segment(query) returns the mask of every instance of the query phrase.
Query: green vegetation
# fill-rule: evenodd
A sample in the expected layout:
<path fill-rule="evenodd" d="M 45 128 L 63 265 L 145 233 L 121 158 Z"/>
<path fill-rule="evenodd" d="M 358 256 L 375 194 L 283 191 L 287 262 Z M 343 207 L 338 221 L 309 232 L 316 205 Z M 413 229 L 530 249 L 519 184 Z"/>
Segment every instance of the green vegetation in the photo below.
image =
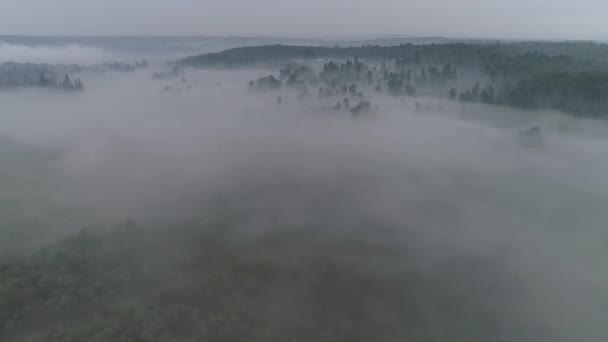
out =
<path fill-rule="evenodd" d="M 0 135 L 0 159 L 2 163 L 0 170 L 0 223 L 0 255 L 19 250 L 29 250 L 51 240 L 61 232 L 65 230 L 66 220 L 84 224 L 90 221 L 82 221 L 78 219 L 79 215 L 75 213 L 61 196 L 54 196 L 61 191 L 65 191 L 65 177 L 58 172 L 55 164 L 65 155 L 61 150 L 53 148 L 43 148 L 39 146 L 19 143 Z"/>
<path fill-rule="evenodd" d="M 283 84 L 302 89 L 324 84 L 319 97 L 343 96 L 347 95 L 363 97 L 361 90 L 369 88 L 395 96 L 418 96 L 445 97 L 463 102 L 477 102 L 518 107 L 529 109 L 555 109 L 583 116 L 608 117 L 608 107 L 605 99 L 608 87 L 608 65 L 605 59 L 608 49 L 605 45 L 592 43 L 547 43 L 474 44 L 441 44 L 419 45 L 408 44 L 388 47 L 376 46 L 348 47 L 308 47 L 280 45 L 238 48 L 216 53 L 190 57 L 180 60 L 177 65 L 184 67 L 208 67 L 223 68 L 282 65 L 289 63 L 287 67 L 281 67 L 279 77 Z M 255 84 L 256 88 L 277 89 L 282 85 L 276 82 L 268 83 L 268 78 L 260 80 L 262 85 Z M 353 86 L 360 91 L 350 94 Z M 293 68 L 293 61 L 299 61 L 297 68 Z"/>
<path fill-rule="evenodd" d="M 58 65 L 54 66 L 47 64 L 35 64 L 27 63 L 23 64 L 17 63 L 7 62 L 0 64 L 0 89 L 4 88 L 27 87 L 37 87 L 55 89 L 61 89 L 67 91 L 79 91 L 84 90 L 84 86 L 82 82 L 79 78 L 72 79 L 68 74 L 73 73 L 82 72 L 82 68 L 76 65 L 68 66 Z"/>
<path fill-rule="evenodd" d="M 69 91 L 80 91 L 84 90 L 84 85 L 80 78 L 74 78 L 74 74 L 86 72 L 104 73 L 105 72 L 133 72 L 140 69 L 146 68 L 150 65 L 147 60 L 137 60 L 132 64 L 120 62 L 107 62 L 94 65 L 84 66 L 73 64 L 69 65 L 57 64 L 53 65 L 49 64 L 20 63 L 12 62 L 5 62 L 0 65 L 0 90 L 4 88 L 36 87 Z"/>
<path fill-rule="evenodd" d="M 605 118 L 608 113 L 608 71 L 606 72 L 581 72 L 577 73 L 557 72 L 542 74 L 520 81 L 509 93 L 509 102 L 514 105 L 526 108 L 551 108 L 582 115 L 591 115 Z"/>
<path fill-rule="evenodd" d="M 85 230 L 29 256 L 3 257 L 0 261 L 0 340 L 62 341 L 388 341 L 397 340 L 486 341 L 499 336 L 507 340 L 521 340 L 539 332 L 533 327 L 521 326 L 522 318 L 499 313 L 488 303 L 488 297 L 512 307 L 524 303 L 517 280 L 499 260 L 493 257 L 452 259 L 437 263 L 431 272 L 417 268 L 414 255 L 399 243 L 384 236 L 386 229 L 375 229 L 372 237 L 368 226 L 342 233 L 319 228 L 275 228 L 264 232 L 249 234 L 235 230 L 230 220 L 217 223 L 179 225 L 164 229 L 145 229 L 130 219 L 121 227 L 108 231 Z M 454 277 L 454 273 L 463 273 L 471 278 Z"/>

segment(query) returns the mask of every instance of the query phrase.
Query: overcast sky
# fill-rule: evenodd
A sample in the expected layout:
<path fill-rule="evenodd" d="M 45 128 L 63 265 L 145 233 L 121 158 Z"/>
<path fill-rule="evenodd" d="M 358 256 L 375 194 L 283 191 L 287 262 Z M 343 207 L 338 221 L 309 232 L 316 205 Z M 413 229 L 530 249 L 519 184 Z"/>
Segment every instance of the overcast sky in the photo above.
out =
<path fill-rule="evenodd" d="M 608 0 L 374 0 L 143 0 L 0 0 L 0 34 L 91 35 L 231 35 L 252 36 L 257 35 L 296 36 L 369 35 L 391 34 L 421 36 L 523 38 L 555 38 L 608 40 Z"/>

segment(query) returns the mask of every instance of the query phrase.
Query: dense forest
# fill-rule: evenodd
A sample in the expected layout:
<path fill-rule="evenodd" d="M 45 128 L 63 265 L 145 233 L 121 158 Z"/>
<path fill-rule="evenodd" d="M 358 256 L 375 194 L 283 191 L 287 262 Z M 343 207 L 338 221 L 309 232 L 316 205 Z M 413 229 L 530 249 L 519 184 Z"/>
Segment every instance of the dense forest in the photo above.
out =
<path fill-rule="evenodd" d="M 0 342 L 199 342 L 366 342 L 370 341 L 457 342 L 604 342 L 605 257 L 606 149 L 607 121 L 579 118 L 608 118 L 608 45 L 589 42 L 446 42 L 384 46 L 301 46 L 273 45 L 236 48 L 162 63 L 143 60 L 86 65 L 6 62 L 0 65 L 0 106 L 3 110 L 0 138 Z M 147 52 L 172 41 L 145 39 L 141 49 Z M 116 38 L 121 46 L 131 44 L 130 38 Z M 568 113 L 539 112 L 546 109 Z"/>
<path fill-rule="evenodd" d="M 114 61 L 91 65 L 66 64 L 30 63 L 5 62 L 0 65 L 0 89 L 9 89 L 27 87 L 37 87 L 51 89 L 57 89 L 69 91 L 80 91 L 84 90 L 84 85 L 81 79 L 73 76 L 87 72 L 96 73 L 121 72 L 132 72 L 149 67 L 148 60 L 138 60 L 133 63 L 127 63 Z"/>
<path fill-rule="evenodd" d="M 38 64 L 6 62 L 0 65 L 0 89 L 4 88 L 29 87 L 38 87 L 56 89 L 60 89 L 68 91 L 79 91 L 85 89 L 82 81 L 78 78 L 73 78 L 68 74 L 82 72 L 82 68 L 76 65 L 67 66 L 63 65 Z"/>
<path fill-rule="evenodd" d="M 0 200 L 0 341 L 46 342 L 115 341 L 328 341 L 390 341 L 394 340 L 487 341 L 498 337 L 506 341 L 548 341 L 551 334 L 526 315 L 528 295 L 523 281 L 507 261 L 503 250 L 492 252 L 463 251 L 455 246 L 441 248 L 440 256 L 425 250 L 425 239 L 415 233 L 417 219 L 433 209 L 421 204 L 408 225 L 386 222 L 374 215 L 341 198 L 361 185 L 342 175 L 336 184 L 283 181 L 236 182 L 234 189 L 189 196 L 170 206 L 155 209 L 154 217 L 130 218 L 109 225 L 87 221 L 78 226 L 71 210 L 64 209 L 56 199 L 50 204 L 33 202 L 20 179 L 24 179 L 33 193 L 64 191 L 65 178 L 54 174 L 53 162 L 63 155 L 58 151 L 46 151 L 0 143 L 0 158 L 10 166 L 0 169 L 2 192 Z M 86 227 L 78 232 L 65 233 L 75 226 Z M 285 201 L 296 208 L 284 210 Z M 40 179 L 39 169 L 43 171 L 46 179 Z"/>
<path fill-rule="evenodd" d="M 295 62 L 308 66 L 317 77 L 306 76 L 305 82 L 299 82 L 303 96 L 309 92 L 309 88 L 329 85 L 334 93 L 344 85 L 360 87 L 371 84 L 377 92 L 384 91 L 393 95 L 444 97 L 463 102 L 477 102 L 518 107 L 528 109 L 555 109 L 583 116 L 608 117 L 608 65 L 605 58 L 607 51 L 606 45 L 593 43 L 518 43 L 502 44 L 498 42 L 494 44 L 440 44 L 418 45 L 343 47 L 267 46 L 238 48 L 221 52 L 185 58 L 178 62 L 178 66 L 224 68 L 247 67 L 274 67 L 281 69 L 284 65 Z M 261 79 L 255 87 L 279 88 L 276 77 Z M 344 73 L 338 79 L 327 80 L 328 73 Z M 286 82 L 293 87 L 295 80 L 281 72 L 280 78 L 287 76 Z"/>
<path fill-rule="evenodd" d="M 233 228 L 239 225 L 231 219 L 177 225 L 164 229 L 145 227 L 130 219 L 123 226 L 108 230 L 85 230 L 61 242 L 28 256 L 2 256 L 0 262 L 0 340 L 17 340 L 68 342 L 91 341 L 385 341 L 404 339 L 454 341 L 486 341 L 498 336 L 509 342 L 543 336 L 540 327 L 522 325 L 522 317 L 508 316 L 487 305 L 486 298 L 503 298 L 506 290 L 514 296 L 508 300 L 522 304 L 525 297 L 515 276 L 497 259 L 490 257 L 440 261 L 433 272 L 420 269 L 398 244 L 386 242 L 387 228 L 362 226 L 348 231 L 312 227 L 269 230 L 263 234 L 247 237 Z M 464 271 L 470 278 L 453 281 L 453 275 Z M 450 287 L 437 286 L 451 278 Z M 470 289 L 470 281 L 478 282 L 478 288 Z M 429 325 L 442 328 L 435 332 Z"/>

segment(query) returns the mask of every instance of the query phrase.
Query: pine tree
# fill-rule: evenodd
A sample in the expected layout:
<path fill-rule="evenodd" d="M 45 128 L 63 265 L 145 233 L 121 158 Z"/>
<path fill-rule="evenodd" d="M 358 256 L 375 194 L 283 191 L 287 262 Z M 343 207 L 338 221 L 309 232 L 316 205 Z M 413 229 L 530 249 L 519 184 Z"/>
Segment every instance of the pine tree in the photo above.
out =
<path fill-rule="evenodd" d="M 50 81 L 49 80 L 44 74 L 45 73 L 40 73 L 39 79 L 38 81 L 38 85 L 43 87 L 48 86 Z"/>
<path fill-rule="evenodd" d="M 76 79 L 74 83 L 74 89 L 77 90 L 84 90 L 84 86 L 81 80 L 82 79 Z"/>
<path fill-rule="evenodd" d="M 72 90 L 74 89 L 74 85 L 70 77 L 66 74 L 63 82 L 62 85 L 65 90 Z"/>

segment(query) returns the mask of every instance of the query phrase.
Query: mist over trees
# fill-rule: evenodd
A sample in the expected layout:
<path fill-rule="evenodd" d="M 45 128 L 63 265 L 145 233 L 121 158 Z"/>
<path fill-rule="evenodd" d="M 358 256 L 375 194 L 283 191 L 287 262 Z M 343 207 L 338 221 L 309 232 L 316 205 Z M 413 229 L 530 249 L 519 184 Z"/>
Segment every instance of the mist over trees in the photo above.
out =
<path fill-rule="evenodd" d="M 162 57 L 79 65 L 7 62 L 0 69 L 0 342 L 96 342 L 295 341 L 582 342 L 606 342 L 604 318 L 608 277 L 604 270 L 608 193 L 608 138 L 607 45 L 585 42 L 466 42 L 422 38 L 427 44 L 341 46 L 252 46 L 165 62 Z M 182 54 L 200 50 L 187 45 L 188 38 L 142 38 L 142 46 L 175 46 Z M 137 38 L 117 38 L 116 46 L 135 44 Z M 112 38 L 78 38 L 82 41 L 111 43 Z"/>
<path fill-rule="evenodd" d="M 472 335 L 463 328 L 471 326 L 467 317 L 478 317 L 482 320 L 475 323 L 476 337 L 532 338 L 543 332 L 528 328 L 520 329 L 516 317 L 506 317 L 478 302 L 467 303 L 456 292 L 429 289 L 435 282 L 434 277 L 448 277 L 448 273 L 427 274 L 414 264 L 403 263 L 403 255 L 395 245 L 369 241 L 365 232 L 337 233 L 313 227 L 293 233 L 303 237 L 295 240 L 291 234 L 279 231 L 266 233 L 259 237 L 243 240 L 235 230 L 236 223 L 198 227 L 194 225 L 175 226 L 170 230 L 151 231 L 133 221 L 103 234 L 85 230 L 32 256 L 3 259 L 0 263 L 0 322 L 0 336 L 17 336 L 24 323 L 35 332 L 46 326 L 32 341 L 133 340 L 149 341 L 164 340 L 180 341 L 201 340 L 226 341 L 240 340 L 246 335 L 248 341 L 264 341 L 288 338 L 300 340 L 345 341 L 389 340 L 397 337 L 427 338 L 440 335 L 444 341 L 461 341 Z M 521 285 L 513 281 L 498 260 L 485 260 L 465 271 L 473 278 L 490 286 L 481 297 L 500 293 L 503 287 L 511 286 L 516 292 Z M 433 315 L 433 322 L 444 327 L 440 333 L 425 328 L 426 315 Z M 446 271 L 463 266 L 447 261 L 439 266 Z M 156 254 L 155 247 L 169 252 L 161 259 Z M 373 269 L 379 266 L 394 269 L 396 274 Z M 157 267 L 151 270 L 144 265 L 156 259 Z M 176 262 L 181 266 L 172 270 L 170 265 Z M 454 288 L 467 285 L 453 283 Z"/>
<path fill-rule="evenodd" d="M 81 90 L 85 87 L 80 79 L 72 80 L 71 74 L 81 72 L 82 68 L 76 65 L 70 66 L 56 66 L 45 64 L 34 64 L 28 63 L 24 64 L 7 62 L 0 65 L 0 88 L 31 87 L 37 87 L 58 89 L 69 90 Z"/>
<path fill-rule="evenodd" d="M 309 84 L 315 86 L 321 82 L 331 87 L 324 90 L 328 96 L 331 92 L 339 93 L 341 84 L 373 85 L 378 92 L 384 91 L 395 96 L 412 96 L 417 95 L 448 98 L 453 100 L 510 106 L 528 109 L 555 109 L 582 116 L 601 117 L 608 115 L 607 103 L 608 83 L 606 76 L 608 72 L 604 45 L 592 43 L 548 43 L 530 43 L 400 45 L 391 47 L 373 46 L 351 47 L 305 47 L 276 45 L 272 46 L 238 48 L 221 52 L 185 58 L 177 63 L 182 66 L 228 68 L 251 66 L 271 66 L 299 60 L 305 69 L 316 65 L 318 75 L 302 77 L 302 72 L 293 72 L 285 79 L 285 69 L 280 70 L 280 78 L 290 86 Z M 580 53 L 579 48 L 589 52 L 588 56 Z M 279 88 L 277 83 L 272 88 Z"/>
<path fill-rule="evenodd" d="M 7 62 L 0 64 L 0 88 L 8 89 L 26 87 L 36 87 L 69 91 L 82 91 L 85 87 L 80 77 L 76 77 L 76 75 L 86 73 L 100 74 L 114 72 L 132 72 L 149 67 L 149 61 L 145 60 L 136 60 L 133 64 L 121 62 L 105 62 L 101 64 L 89 65 L 80 65 L 46 64 Z"/>

